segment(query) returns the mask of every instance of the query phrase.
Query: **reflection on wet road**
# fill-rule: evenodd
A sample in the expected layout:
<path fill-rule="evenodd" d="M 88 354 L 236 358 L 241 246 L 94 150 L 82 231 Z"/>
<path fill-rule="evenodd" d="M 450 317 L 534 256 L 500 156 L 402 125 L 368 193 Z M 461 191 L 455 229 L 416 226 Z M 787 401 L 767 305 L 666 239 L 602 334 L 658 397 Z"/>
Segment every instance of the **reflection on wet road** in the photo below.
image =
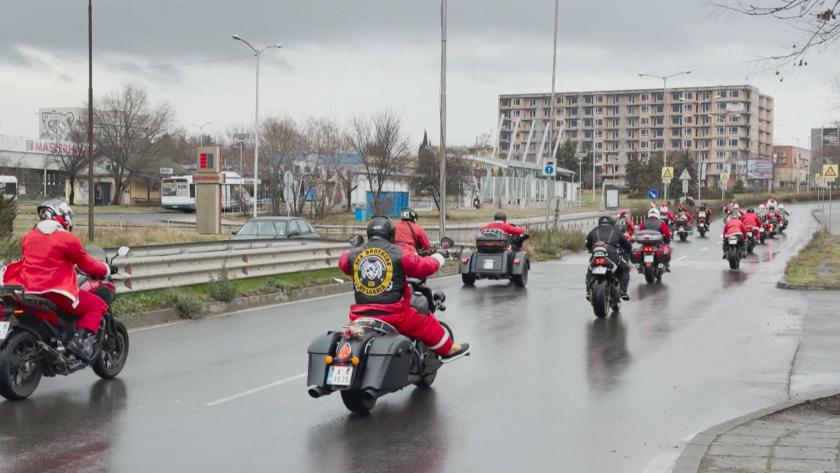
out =
<path fill-rule="evenodd" d="M 410 389 L 382 398 L 370 416 L 349 416 L 337 395 L 311 400 L 301 378 L 279 384 L 306 371 L 306 347 L 314 335 L 345 323 L 349 295 L 270 308 L 192 323 L 132 333 L 132 358 L 119 382 L 99 382 L 88 372 L 65 379 L 46 379 L 35 395 L 24 403 L 0 402 L 0 471 L 8 472 L 75 471 L 79 472 L 238 471 L 341 472 L 511 472 L 515 471 L 654 472 L 657 458 L 677 452 L 681 440 L 718 422 L 787 398 L 789 367 L 801 335 L 802 301 L 798 294 L 774 290 L 788 256 L 806 241 L 814 226 L 807 212 L 797 212 L 787 234 L 758 249 L 737 271 L 729 271 L 720 256 L 720 237 L 696 238 L 675 246 L 674 270 L 655 285 L 634 274 L 631 280 L 631 302 L 624 304 L 621 314 L 597 321 L 583 295 L 586 257 L 574 254 L 561 261 L 535 264 L 526 290 L 504 282 L 479 282 L 476 288 L 463 288 L 459 278 L 436 279 L 431 286 L 446 291 L 448 311 L 441 316 L 453 327 L 456 339 L 474 342 L 474 356 L 444 367 L 431 390 Z M 770 301 L 772 309 L 757 310 L 761 301 Z M 220 405 L 212 401 L 246 393 Z"/>

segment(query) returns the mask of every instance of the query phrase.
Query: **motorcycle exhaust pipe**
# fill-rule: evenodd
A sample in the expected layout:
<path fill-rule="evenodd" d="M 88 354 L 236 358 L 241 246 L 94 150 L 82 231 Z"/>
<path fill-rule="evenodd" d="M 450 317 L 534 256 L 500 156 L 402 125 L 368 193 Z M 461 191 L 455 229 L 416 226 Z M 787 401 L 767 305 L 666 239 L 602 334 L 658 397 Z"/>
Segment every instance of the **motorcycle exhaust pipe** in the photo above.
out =
<path fill-rule="evenodd" d="M 383 396 L 388 393 L 383 390 L 366 389 L 363 393 L 365 400 L 371 401 Z"/>
<path fill-rule="evenodd" d="M 317 387 L 313 387 L 308 390 L 309 395 L 314 399 L 331 394 L 333 392 L 330 390 L 328 390 L 324 388 L 315 386 Z"/>
<path fill-rule="evenodd" d="M 659 263 L 658 266 L 659 269 L 663 269 L 664 268 L 664 264 L 663 263 Z"/>
<path fill-rule="evenodd" d="M 66 364 L 66 362 L 63 355 L 55 349 L 47 345 L 43 342 L 38 342 L 37 346 L 38 352 L 44 359 L 48 364 Z"/>
<path fill-rule="evenodd" d="M 637 269 L 641 268 L 640 267 L 640 264 L 636 263 L 635 265 L 634 263 L 634 267 Z"/>

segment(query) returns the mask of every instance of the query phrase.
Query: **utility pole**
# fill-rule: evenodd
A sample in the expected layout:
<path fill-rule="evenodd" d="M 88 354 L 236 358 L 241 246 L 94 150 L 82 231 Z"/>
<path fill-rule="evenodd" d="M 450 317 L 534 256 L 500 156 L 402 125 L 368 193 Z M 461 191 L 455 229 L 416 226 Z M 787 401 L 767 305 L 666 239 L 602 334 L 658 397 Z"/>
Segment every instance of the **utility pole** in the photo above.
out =
<path fill-rule="evenodd" d="M 554 26 L 553 49 L 552 78 L 549 111 L 550 118 L 548 126 L 548 149 L 551 153 L 553 150 L 552 144 L 555 115 L 554 113 L 555 101 L 556 72 L 557 52 L 558 23 L 559 21 L 559 0 L 555 0 L 555 19 Z M 547 179 L 549 206 L 553 200 L 556 186 L 556 178 L 557 174 L 556 170 L 553 178 Z M 542 160 L 542 155 L 537 158 Z M 558 143 L 560 139 L 558 136 Z M 551 157 L 555 157 L 553 154 Z"/>
<path fill-rule="evenodd" d="M 93 98 L 92 75 L 92 0 L 89 0 L 88 14 L 89 24 L 89 76 L 88 111 L 88 192 L 88 241 L 93 242 L 95 238 L 94 225 L 94 206 L 95 202 L 94 183 L 94 175 L 93 166 L 94 162 L 93 151 Z"/>
<path fill-rule="evenodd" d="M 447 0 L 441 0 L 441 73 L 440 96 L 440 111 L 441 133 L 440 156 L 440 194 L 441 198 L 440 221 L 440 238 L 446 237 L 446 133 L 446 52 L 447 30 Z"/>

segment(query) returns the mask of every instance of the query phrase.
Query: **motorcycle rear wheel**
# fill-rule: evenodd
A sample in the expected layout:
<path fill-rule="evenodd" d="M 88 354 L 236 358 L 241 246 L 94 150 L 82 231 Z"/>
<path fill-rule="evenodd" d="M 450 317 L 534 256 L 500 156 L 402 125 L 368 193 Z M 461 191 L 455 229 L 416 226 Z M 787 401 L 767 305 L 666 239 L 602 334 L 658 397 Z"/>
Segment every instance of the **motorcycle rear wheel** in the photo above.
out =
<path fill-rule="evenodd" d="M 341 392 L 341 398 L 346 408 L 353 413 L 362 414 L 366 414 L 375 406 L 377 399 L 366 396 L 364 392 L 359 390 L 345 390 Z"/>
<path fill-rule="evenodd" d="M 37 388 L 42 378 L 43 371 L 42 365 L 38 364 L 28 373 L 20 373 L 20 362 L 24 355 L 35 353 L 38 340 L 35 336 L 28 332 L 21 330 L 12 334 L 5 344 L 0 356 L 0 395 L 11 401 L 22 400 L 32 395 Z"/>
<path fill-rule="evenodd" d="M 115 329 L 115 333 L 108 335 L 114 338 L 115 348 L 109 351 L 103 346 L 101 355 L 93 364 L 92 369 L 101 379 L 112 379 L 119 375 L 126 363 L 129 351 L 129 339 L 127 329 L 121 321 L 115 319 L 114 323 Z"/>
<path fill-rule="evenodd" d="M 512 276 L 512 280 L 517 287 L 523 288 L 527 285 L 528 279 L 528 275 L 529 269 L 527 259 L 523 264 L 525 265 L 522 270 L 522 274 Z"/>
<path fill-rule="evenodd" d="M 705 233 L 707 233 L 703 230 L 700 230 L 699 232 L 701 237 L 705 238 Z"/>
<path fill-rule="evenodd" d="M 474 286 L 477 278 L 474 274 L 462 274 L 462 281 L 465 286 Z"/>
<path fill-rule="evenodd" d="M 609 302 L 607 294 L 606 282 L 602 280 L 594 281 L 592 288 L 592 304 L 595 316 L 599 318 L 604 318 L 608 315 L 609 309 Z"/>
<path fill-rule="evenodd" d="M 738 269 L 739 265 L 739 261 L 737 251 L 739 250 L 735 249 L 730 249 L 728 252 L 728 259 L 729 265 L 732 270 Z"/>
<path fill-rule="evenodd" d="M 760 238 L 760 243 L 763 244 L 765 243 L 765 237 L 763 233 L 762 236 Z"/>
<path fill-rule="evenodd" d="M 645 278 L 646 282 L 650 284 L 654 283 L 655 279 L 655 277 L 653 273 L 653 269 L 652 268 L 650 269 L 646 269 L 644 273 Z"/>
<path fill-rule="evenodd" d="M 680 234 L 679 237 L 682 242 L 685 242 L 687 239 L 687 235 L 685 234 Z"/>

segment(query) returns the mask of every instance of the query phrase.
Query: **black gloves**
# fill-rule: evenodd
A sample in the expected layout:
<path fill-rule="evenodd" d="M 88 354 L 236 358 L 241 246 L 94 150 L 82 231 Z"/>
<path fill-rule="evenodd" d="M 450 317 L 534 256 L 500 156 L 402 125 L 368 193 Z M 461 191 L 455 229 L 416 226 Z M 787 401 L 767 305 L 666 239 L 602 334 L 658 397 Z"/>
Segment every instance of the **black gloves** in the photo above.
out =
<path fill-rule="evenodd" d="M 445 258 L 449 258 L 449 251 L 443 248 L 440 248 L 436 250 L 436 254 L 439 254 Z"/>

